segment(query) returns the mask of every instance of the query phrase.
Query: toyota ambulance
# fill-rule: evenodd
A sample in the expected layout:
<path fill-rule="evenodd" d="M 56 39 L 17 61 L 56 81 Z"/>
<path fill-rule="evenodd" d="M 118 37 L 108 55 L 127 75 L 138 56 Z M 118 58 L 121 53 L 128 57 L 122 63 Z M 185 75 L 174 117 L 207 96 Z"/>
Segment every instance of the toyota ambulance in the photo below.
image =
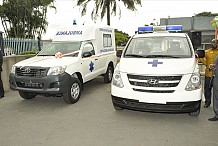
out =
<path fill-rule="evenodd" d="M 191 115 L 198 116 L 200 112 L 202 91 L 200 73 L 198 63 L 196 62 L 194 50 L 190 39 L 186 33 L 181 33 L 183 27 L 179 25 L 172 26 L 171 24 L 166 26 L 147 26 L 138 28 L 138 33 L 131 37 L 123 51 L 118 50 L 117 54 L 120 58 L 120 61 L 115 69 L 111 86 L 111 94 L 113 106 L 117 110 L 126 109 L 143 111 L 158 112 L 181 113 L 188 113 Z"/>
<path fill-rule="evenodd" d="M 12 66 L 12 69 L 10 75 L 10 88 L 14 90 L 18 90 L 21 97 L 25 99 L 33 99 L 36 95 L 41 94 L 48 96 L 63 96 L 64 101 L 71 104 L 76 102 L 79 100 L 84 83 L 85 83 L 101 75 L 103 78 L 105 83 L 111 83 L 112 77 L 117 61 L 115 46 L 115 38 L 114 29 L 108 26 L 100 27 L 102 26 L 84 26 L 74 25 L 70 27 L 62 27 L 58 29 L 54 37 L 52 42 L 41 50 L 36 56 L 26 60 L 19 62 Z"/>

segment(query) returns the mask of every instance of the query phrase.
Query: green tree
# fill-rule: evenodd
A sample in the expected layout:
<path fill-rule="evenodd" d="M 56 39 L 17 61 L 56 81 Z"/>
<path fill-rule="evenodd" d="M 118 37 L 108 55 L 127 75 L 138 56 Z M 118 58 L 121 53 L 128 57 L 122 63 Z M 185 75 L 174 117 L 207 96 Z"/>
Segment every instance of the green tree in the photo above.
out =
<path fill-rule="evenodd" d="M 46 20 L 47 8 L 52 8 L 56 9 L 54 5 L 54 0 L 4 0 L 2 5 L 0 5 L 0 15 L 3 27 L 5 32 L 8 37 L 16 37 L 31 38 L 35 38 L 36 34 L 37 35 L 41 38 L 41 34 L 46 32 L 46 30 L 48 23 Z"/>
<path fill-rule="evenodd" d="M 121 46 L 125 45 L 128 41 L 130 37 L 128 34 L 121 31 L 118 31 L 116 28 L 115 31 L 115 38 L 116 46 Z"/>
<path fill-rule="evenodd" d="M 202 13 L 195 14 L 195 16 L 218 16 L 218 13 L 204 12 L 200 12 Z"/>
<path fill-rule="evenodd" d="M 99 14 L 99 12 L 102 20 L 106 13 L 107 19 L 107 25 L 110 25 L 110 18 L 111 14 L 114 14 L 116 16 L 117 11 L 117 7 L 118 3 L 120 0 L 99 0 L 95 0 L 95 6 L 91 13 L 91 16 L 92 20 L 96 21 L 98 17 Z M 130 10 L 134 11 L 138 10 L 136 8 L 136 5 L 140 5 L 141 7 L 141 0 L 121 0 L 123 2 L 125 7 Z M 81 14 L 82 16 L 86 15 L 87 7 L 87 6 L 89 2 L 93 2 L 93 0 L 78 0 L 77 2 L 77 6 L 80 6 L 82 9 Z M 121 17 L 121 11 L 119 8 L 119 13 Z"/>

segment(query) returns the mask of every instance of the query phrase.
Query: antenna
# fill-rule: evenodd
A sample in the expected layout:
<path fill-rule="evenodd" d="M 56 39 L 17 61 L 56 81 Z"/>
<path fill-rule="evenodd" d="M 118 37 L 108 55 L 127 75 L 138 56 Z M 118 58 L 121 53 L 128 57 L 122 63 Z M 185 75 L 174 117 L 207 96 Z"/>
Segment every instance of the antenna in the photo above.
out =
<path fill-rule="evenodd" d="M 85 24 L 86 20 L 83 22 L 83 26 Z"/>

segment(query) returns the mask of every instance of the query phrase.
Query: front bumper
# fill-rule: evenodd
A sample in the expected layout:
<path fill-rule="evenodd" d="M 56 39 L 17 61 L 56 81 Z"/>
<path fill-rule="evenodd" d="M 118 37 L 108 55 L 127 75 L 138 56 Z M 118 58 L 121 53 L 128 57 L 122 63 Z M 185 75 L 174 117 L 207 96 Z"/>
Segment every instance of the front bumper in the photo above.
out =
<path fill-rule="evenodd" d="M 64 73 L 59 75 L 53 75 L 41 77 L 39 78 L 35 77 L 17 76 L 14 74 L 10 73 L 9 78 L 10 87 L 11 89 L 26 92 L 30 92 L 38 94 L 58 94 L 63 93 L 67 91 L 69 85 L 68 85 L 71 78 L 71 77 L 68 73 Z"/>
<path fill-rule="evenodd" d="M 139 102 L 139 100 L 131 99 L 124 98 L 118 97 L 111 95 L 113 104 L 114 106 L 119 107 L 125 109 L 135 110 L 140 111 L 157 112 L 174 113 L 184 113 L 195 112 L 199 110 L 201 105 L 201 100 L 197 101 L 181 102 L 167 102 L 166 104 L 150 103 Z"/>

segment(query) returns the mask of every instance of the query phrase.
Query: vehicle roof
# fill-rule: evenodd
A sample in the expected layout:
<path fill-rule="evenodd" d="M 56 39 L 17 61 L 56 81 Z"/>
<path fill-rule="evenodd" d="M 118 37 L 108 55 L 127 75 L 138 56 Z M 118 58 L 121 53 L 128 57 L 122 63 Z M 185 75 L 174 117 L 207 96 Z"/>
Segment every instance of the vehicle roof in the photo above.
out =
<path fill-rule="evenodd" d="M 175 37 L 187 37 L 187 34 L 185 33 L 176 33 L 162 32 L 153 32 L 155 33 L 150 33 L 138 34 L 134 35 L 133 38 L 148 37 L 163 37 L 167 36 L 172 37 L 170 36 Z"/>
<path fill-rule="evenodd" d="M 59 41 L 80 41 L 91 40 L 96 39 L 97 32 L 104 32 L 111 33 L 113 32 L 113 28 L 109 26 L 95 25 L 75 25 L 71 26 L 62 26 L 58 28 L 56 32 L 54 37 L 53 38 L 53 42 Z"/>

